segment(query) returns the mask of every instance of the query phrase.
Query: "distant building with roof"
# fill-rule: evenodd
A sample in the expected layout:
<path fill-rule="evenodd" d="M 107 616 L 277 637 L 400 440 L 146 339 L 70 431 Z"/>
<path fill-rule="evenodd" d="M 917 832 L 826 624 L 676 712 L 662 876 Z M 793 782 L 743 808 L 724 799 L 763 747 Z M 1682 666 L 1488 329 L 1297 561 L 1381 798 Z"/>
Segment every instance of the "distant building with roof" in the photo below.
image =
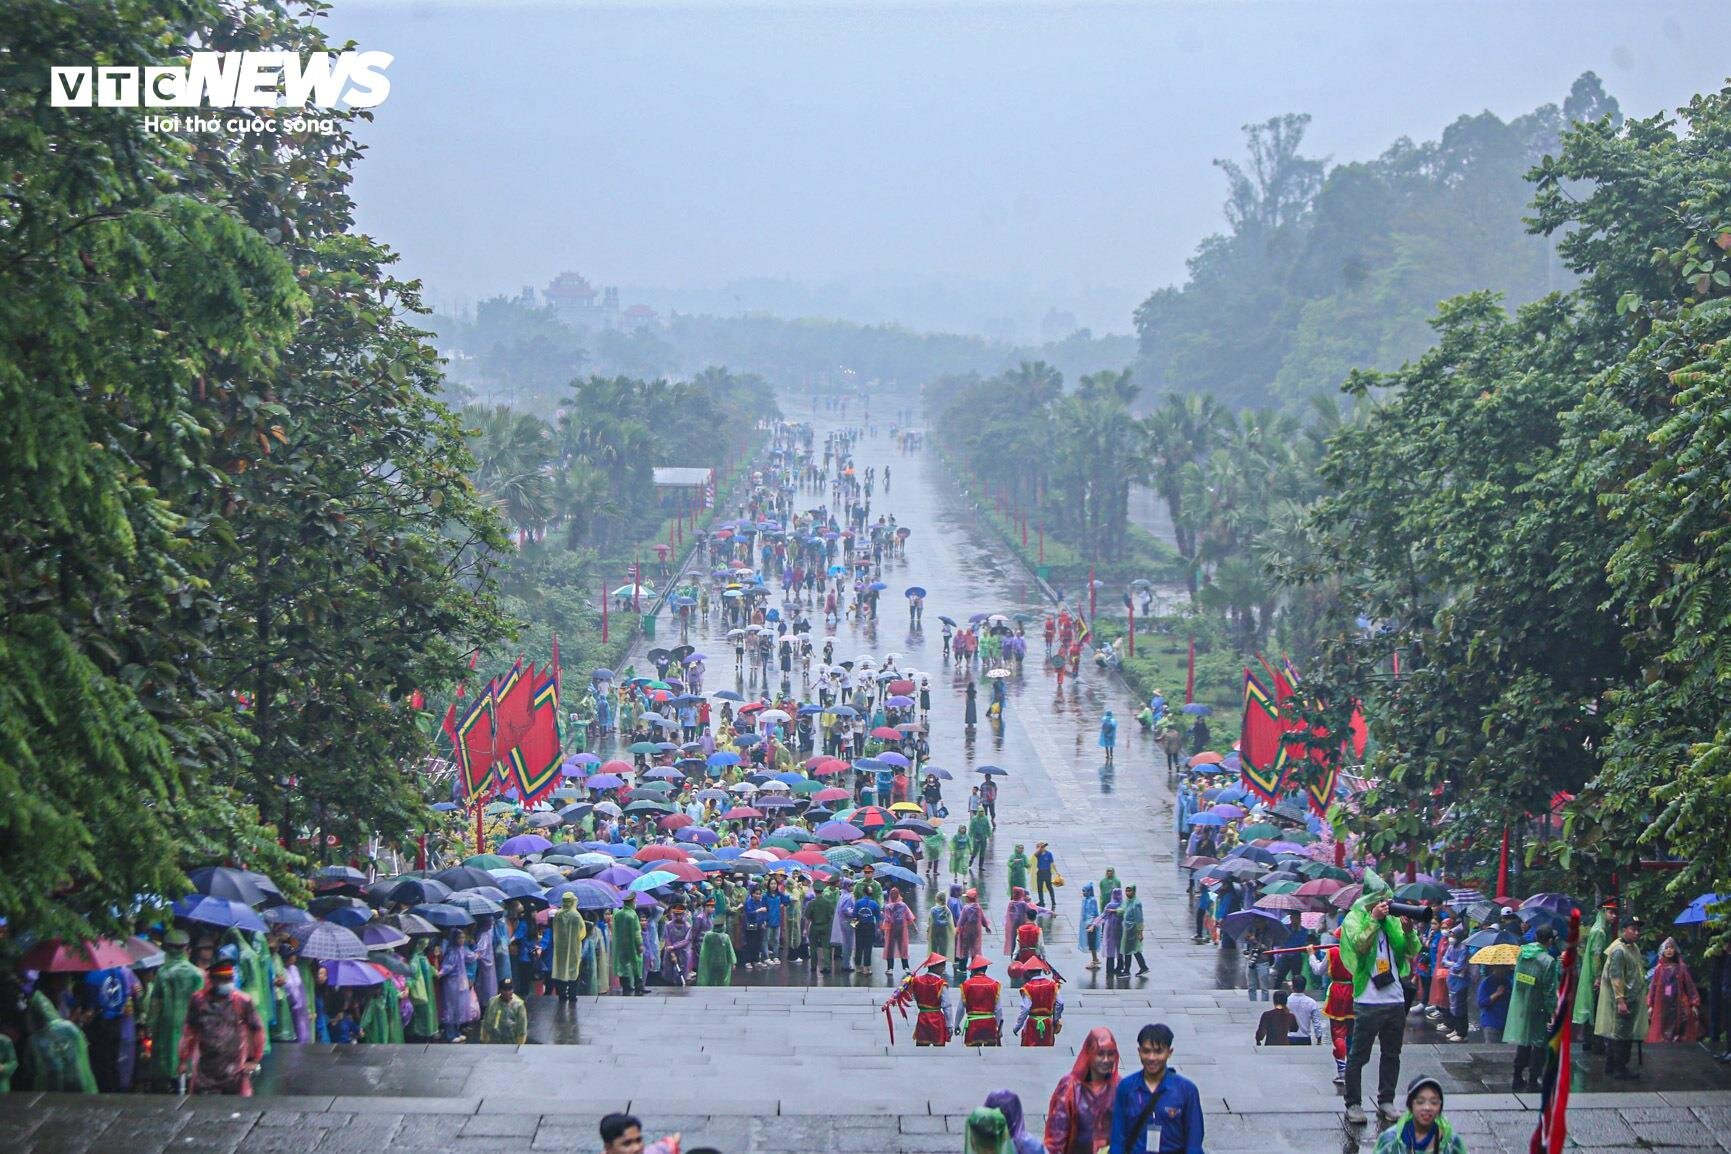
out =
<path fill-rule="evenodd" d="M 589 328 L 632 329 L 660 324 L 659 314 L 649 305 L 635 304 L 622 310 L 617 286 L 594 287 L 582 274 L 572 271 L 559 273 L 541 294 L 545 302 L 562 320 Z"/>

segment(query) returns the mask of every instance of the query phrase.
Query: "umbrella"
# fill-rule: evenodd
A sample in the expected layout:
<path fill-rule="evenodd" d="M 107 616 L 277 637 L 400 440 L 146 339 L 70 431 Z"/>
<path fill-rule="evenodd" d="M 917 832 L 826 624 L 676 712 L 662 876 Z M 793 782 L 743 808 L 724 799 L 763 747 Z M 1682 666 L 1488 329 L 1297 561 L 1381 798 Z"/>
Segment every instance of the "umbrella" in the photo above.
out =
<path fill-rule="evenodd" d="M 1511 943 L 1501 943 L 1481 947 L 1468 958 L 1469 963 L 1477 965 L 1506 966 L 1514 966 L 1519 959 L 1521 946 Z"/>
<path fill-rule="evenodd" d="M 586 783 L 588 788 L 595 790 L 617 788 L 624 784 L 623 779 L 614 773 L 595 774 L 588 778 Z"/>
<path fill-rule="evenodd" d="M 271 880 L 264 875 L 227 867 L 203 867 L 188 874 L 196 891 L 203 894 L 224 898 L 250 906 L 266 904 L 284 904 L 286 900 Z"/>
<path fill-rule="evenodd" d="M 1295 912 L 1309 911 L 1314 908 L 1312 900 L 1292 894 L 1270 894 L 1258 899 L 1254 904 L 1255 908 L 1271 910 Z"/>
<path fill-rule="evenodd" d="M 1276 865 L 1277 859 L 1274 854 L 1265 848 L 1249 845 L 1239 845 L 1225 855 L 1226 859 L 1242 859 L 1270 866 Z"/>
<path fill-rule="evenodd" d="M 368 879 L 366 875 L 355 868 L 344 865 L 329 865 L 321 868 L 313 874 L 313 880 L 321 884 L 354 885 L 364 885 Z"/>
<path fill-rule="evenodd" d="M 1702 924 L 1711 920 L 1716 921 L 1720 918 L 1710 916 L 1710 910 L 1723 900 L 1716 893 L 1706 893 L 1695 898 L 1675 920 L 1674 925 L 1689 925 Z"/>
<path fill-rule="evenodd" d="M 424 936 L 437 936 L 441 931 L 423 916 L 411 913 L 404 913 L 380 919 L 382 924 L 394 925 L 405 934 L 411 937 Z"/>
<path fill-rule="evenodd" d="M 1212 713 L 1211 707 L 1205 704 L 1192 702 L 1183 706 L 1181 711 L 1186 714 L 1193 715 L 1208 715 Z"/>
<path fill-rule="evenodd" d="M 1184 858 L 1181 864 L 1182 868 L 1195 870 L 1215 865 L 1219 859 L 1205 855 L 1193 855 Z"/>
<path fill-rule="evenodd" d="M 1260 863 L 1242 858 L 1235 858 L 1223 861 L 1210 868 L 1212 872 L 1241 879 L 1259 877 L 1268 871 L 1268 867 Z"/>
<path fill-rule="evenodd" d="M 1188 765 L 1193 767 L 1203 765 L 1219 764 L 1223 759 L 1223 755 L 1209 750 L 1192 756 L 1188 761 Z"/>
<path fill-rule="evenodd" d="M 925 587 L 915 586 L 911 586 L 904 590 L 904 596 L 911 598 L 916 597 L 924 597 L 928 595 Z"/>
<path fill-rule="evenodd" d="M 474 924 L 474 917 L 465 910 L 455 905 L 444 903 L 426 903 L 413 907 L 412 912 L 436 928 L 442 929 L 468 927 Z"/>
<path fill-rule="evenodd" d="M 537 812 L 529 816 L 526 822 L 531 828 L 548 829 L 555 827 L 563 823 L 563 818 L 553 812 Z"/>
<path fill-rule="evenodd" d="M 1307 897 L 1329 897 L 1346 887 L 1342 883 L 1334 879 L 1323 878 L 1306 881 L 1294 891 L 1297 895 Z"/>
<path fill-rule="evenodd" d="M 1394 891 L 1394 895 L 1397 900 L 1408 902 L 1421 902 L 1433 905 L 1440 905 L 1450 901 L 1448 888 L 1434 882 L 1412 882 L 1397 887 Z"/>
<path fill-rule="evenodd" d="M 1520 943 L 1515 936 L 1505 931 L 1493 927 L 1480 930 L 1467 938 L 1464 944 L 1468 951 L 1476 952 L 1490 946 L 1503 945 L 1512 945 L 1518 947 Z"/>
<path fill-rule="evenodd" d="M 818 826 L 814 832 L 819 840 L 831 842 L 847 842 L 855 840 L 863 836 L 863 830 L 849 823 L 840 821 L 831 821 Z"/>
<path fill-rule="evenodd" d="M 1520 903 L 1520 910 L 1542 909 L 1566 919 L 1569 912 L 1581 904 L 1571 897 L 1564 894 L 1547 892 L 1534 895 Z M 1712 898 L 1713 894 L 1702 896 Z"/>
<path fill-rule="evenodd" d="M 472 889 L 478 886 L 493 886 L 495 879 L 482 868 L 459 866 L 439 871 L 433 875 L 433 879 L 442 883 L 453 891 Z"/>
<path fill-rule="evenodd" d="M 939 767 L 928 765 L 922 768 L 921 772 L 935 776 L 941 780 L 953 780 L 953 775 L 946 769 Z"/>
<path fill-rule="evenodd" d="M 761 810 L 748 806 L 733 806 L 721 815 L 721 820 L 744 820 L 760 818 L 765 816 Z"/>
<path fill-rule="evenodd" d="M 1193 826 L 1202 826 L 1221 827 L 1226 824 L 1226 819 L 1218 815 L 1208 812 L 1192 815 L 1189 822 Z"/>
<path fill-rule="evenodd" d="M 615 888 L 604 883 L 587 879 L 580 879 L 550 888 L 545 895 L 553 906 L 561 904 L 564 892 L 576 894 L 578 909 L 585 910 L 617 909 L 623 905 L 623 899 Z"/>
<path fill-rule="evenodd" d="M 247 905 L 223 898 L 199 894 L 190 894 L 177 899 L 171 907 L 174 918 L 181 920 L 225 928 L 233 927 L 256 932 L 266 932 L 265 922 Z"/>
<path fill-rule="evenodd" d="M 611 670 L 604 668 L 596 668 L 592 670 L 591 677 L 594 680 L 612 680 L 615 675 Z"/>
<path fill-rule="evenodd" d="M 1336 908 L 1344 910 L 1350 908 L 1362 894 L 1362 885 L 1357 884 L 1344 885 L 1327 898 L 1329 903 Z"/>
<path fill-rule="evenodd" d="M 497 915 L 504 912 L 501 904 L 493 898 L 471 890 L 454 892 L 446 903 L 463 910 L 474 916 Z"/>
<path fill-rule="evenodd" d="M 988 776 L 1009 776 L 1008 771 L 1000 767 L 993 765 L 984 765 L 977 768 L 975 772 Z"/>
<path fill-rule="evenodd" d="M 447 899 L 452 892 L 450 888 L 435 878 L 399 878 L 388 892 L 387 899 L 390 903 L 413 905 L 441 902 Z"/>
<path fill-rule="evenodd" d="M 1279 930 L 1286 929 L 1281 915 L 1268 910 L 1251 908 L 1236 911 L 1227 915 L 1220 923 L 1221 933 L 1234 939 L 1240 938 L 1247 932 L 1259 926 Z"/>
<path fill-rule="evenodd" d="M 340 988 L 377 986 L 387 980 L 375 965 L 366 961 L 364 953 L 360 959 L 336 959 L 325 962 L 323 966 L 328 986 Z"/>
<path fill-rule="evenodd" d="M 874 867 L 874 873 L 880 877 L 898 881 L 910 886 L 918 886 L 921 882 L 920 876 L 913 871 L 903 866 L 892 864 L 884 864 Z"/>
<path fill-rule="evenodd" d="M 86 972 L 131 966 L 135 960 L 123 945 L 109 940 L 101 940 L 74 944 L 55 938 L 39 942 L 24 954 L 17 967 L 22 970 L 34 970 L 45 973 Z"/>
<path fill-rule="evenodd" d="M 381 922 L 372 922 L 360 928 L 358 936 L 369 950 L 393 949 L 409 943 L 409 935 L 396 926 Z"/>
<path fill-rule="evenodd" d="M 499 868 L 511 868 L 513 863 L 499 854 L 493 853 L 473 855 L 462 862 L 463 866 L 482 871 L 487 871 Z M 538 849 L 524 852 L 542 852 Z M 547 846 L 542 848 L 551 848 L 550 841 Z"/>
<path fill-rule="evenodd" d="M 508 839 L 499 846 L 500 854 L 520 856 L 543 852 L 551 848 L 553 843 L 548 839 L 539 835 L 523 834 Z"/>
<path fill-rule="evenodd" d="M 663 870 L 653 870 L 641 876 L 629 883 L 628 890 L 635 892 L 645 892 L 663 887 L 680 880 L 679 876 L 671 872 Z"/>
<path fill-rule="evenodd" d="M 364 941 L 351 930 L 329 922 L 320 922 L 293 931 L 302 956 L 312 960 L 325 961 L 346 959 L 365 960 L 368 948 Z"/>
<path fill-rule="evenodd" d="M 291 926 L 306 924 L 315 920 L 312 915 L 305 910 L 294 906 L 277 906 L 267 908 L 261 912 L 262 919 L 268 924 L 274 927 Z"/>

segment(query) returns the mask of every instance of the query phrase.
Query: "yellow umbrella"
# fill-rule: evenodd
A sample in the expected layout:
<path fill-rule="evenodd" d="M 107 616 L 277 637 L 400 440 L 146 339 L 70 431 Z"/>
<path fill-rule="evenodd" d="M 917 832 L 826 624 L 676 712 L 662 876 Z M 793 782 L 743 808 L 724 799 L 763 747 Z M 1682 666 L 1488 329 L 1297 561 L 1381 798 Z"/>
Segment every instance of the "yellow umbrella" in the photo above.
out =
<path fill-rule="evenodd" d="M 1503 943 L 1483 947 L 1469 958 L 1470 964 L 1500 966 L 1513 965 L 1517 963 L 1521 947 L 1515 944 Z"/>
<path fill-rule="evenodd" d="M 915 803 L 907 802 L 893 803 L 889 808 L 892 812 L 908 814 L 923 814 L 922 807 Z"/>

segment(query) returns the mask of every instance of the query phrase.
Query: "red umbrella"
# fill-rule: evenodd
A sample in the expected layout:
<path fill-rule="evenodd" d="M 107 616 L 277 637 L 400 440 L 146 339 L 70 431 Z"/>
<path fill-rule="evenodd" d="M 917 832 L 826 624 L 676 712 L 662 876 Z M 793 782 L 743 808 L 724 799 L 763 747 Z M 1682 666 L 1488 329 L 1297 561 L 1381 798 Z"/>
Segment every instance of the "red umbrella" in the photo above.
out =
<path fill-rule="evenodd" d="M 1293 892 L 1296 896 L 1307 897 L 1320 897 L 1327 898 L 1346 887 L 1342 882 L 1329 878 L 1320 878 L 1305 882 Z"/>
<path fill-rule="evenodd" d="M 743 705 L 736 711 L 736 715 L 743 715 L 765 709 L 767 707 L 761 702 L 752 702 Z"/>
<path fill-rule="evenodd" d="M 820 767 L 837 761 L 838 759 L 825 755 L 817 755 L 808 759 L 804 767 L 809 771 L 814 771 Z"/>
<path fill-rule="evenodd" d="M 812 769 L 810 772 L 815 776 L 821 777 L 826 776 L 832 776 L 846 771 L 849 767 L 845 762 L 833 761 Z"/>
<path fill-rule="evenodd" d="M 658 825 L 662 830 L 673 831 L 695 824 L 694 819 L 685 814 L 674 814 L 663 817 L 658 820 Z M 669 847 L 649 847 L 653 848 L 671 848 Z"/>
<path fill-rule="evenodd" d="M 1330 896 L 1328 900 L 1336 909 L 1349 909 L 1362 893 L 1362 885 L 1345 885 Z"/>
<path fill-rule="evenodd" d="M 915 685 L 913 681 L 908 679 L 897 679 L 889 682 L 887 688 L 890 694 L 910 695 L 915 692 Z"/>
<path fill-rule="evenodd" d="M 618 775 L 635 773 L 635 768 L 630 762 L 614 759 L 603 763 L 599 768 L 598 774 L 611 774 Z"/>
<path fill-rule="evenodd" d="M 872 829 L 894 824 L 896 819 L 895 815 L 886 810 L 876 806 L 868 806 L 857 809 L 847 817 L 849 822 L 863 829 Z"/>
<path fill-rule="evenodd" d="M 808 849 L 793 854 L 789 860 L 800 862 L 809 866 L 825 866 L 829 864 L 820 851 Z"/>
<path fill-rule="evenodd" d="M 874 727 L 870 732 L 870 736 L 887 741 L 900 741 L 904 735 L 895 728 L 887 726 Z"/>
<path fill-rule="evenodd" d="M 663 861 L 686 862 L 691 861 L 691 855 L 679 847 L 668 845 L 652 845 L 644 848 L 631 855 L 646 863 Z M 662 818 L 664 822 L 673 818 Z M 690 819 L 686 817 L 686 822 L 690 824 Z M 675 815 L 681 817 L 686 815 Z"/>
<path fill-rule="evenodd" d="M 837 787 L 827 787 L 813 794 L 813 800 L 818 803 L 846 800 L 851 796 L 848 790 Z"/>
<path fill-rule="evenodd" d="M 740 820 L 760 818 L 765 817 L 762 812 L 752 807 L 737 806 L 730 809 L 721 815 L 721 820 Z"/>
<path fill-rule="evenodd" d="M 673 874 L 678 880 L 686 882 L 700 882 L 706 877 L 701 868 L 689 862 L 681 861 L 662 860 L 655 863 L 655 870 Z"/>
<path fill-rule="evenodd" d="M 897 829 L 890 832 L 887 836 L 888 839 L 892 839 L 911 842 L 918 842 L 921 840 L 920 835 L 909 829 Z"/>
<path fill-rule="evenodd" d="M 86 972 L 131 966 L 135 959 L 122 945 L 109 940 L 97 940 L 76 945 L 56 938 L 40 942 L 25 953 L 19 965 L 20 969 L 49 973 Z"/>

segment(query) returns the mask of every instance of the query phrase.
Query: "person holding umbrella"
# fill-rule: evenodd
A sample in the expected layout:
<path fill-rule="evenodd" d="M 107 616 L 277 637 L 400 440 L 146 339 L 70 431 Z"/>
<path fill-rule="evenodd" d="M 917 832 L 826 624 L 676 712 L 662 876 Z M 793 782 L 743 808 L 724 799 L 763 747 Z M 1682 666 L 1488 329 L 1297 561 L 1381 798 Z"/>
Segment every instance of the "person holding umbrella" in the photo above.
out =
<path fill-rule="evenodd" d="M 472 984 L 469 977 L 469 951 L 466 946 L 464 931 L 455 928 L 449 936 L 441 956 L 438 969 L 439 985 L 438 993 L 439 1021 L 441 1032 L 446 1042 L 461 1041 L 463 1029 L 479 1015 Z"/>

